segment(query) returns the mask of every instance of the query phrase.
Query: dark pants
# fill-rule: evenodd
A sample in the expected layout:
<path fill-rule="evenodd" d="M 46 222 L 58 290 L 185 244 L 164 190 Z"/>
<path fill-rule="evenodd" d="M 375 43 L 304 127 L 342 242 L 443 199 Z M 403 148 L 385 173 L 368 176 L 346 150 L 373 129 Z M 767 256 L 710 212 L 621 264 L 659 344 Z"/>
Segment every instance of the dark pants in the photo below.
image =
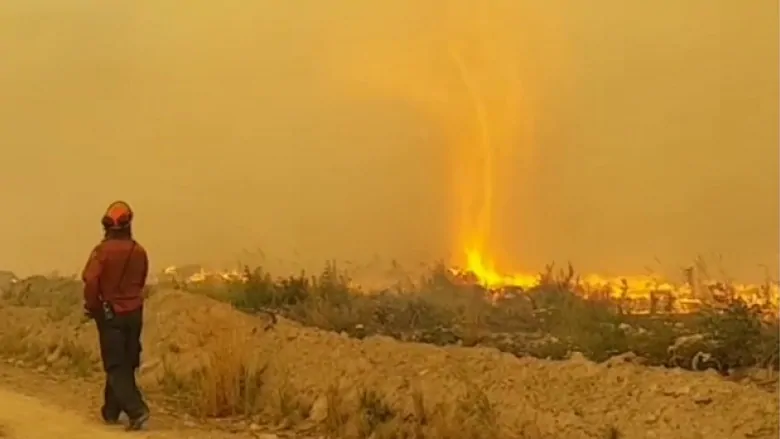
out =
<path fill-rule="evenodd" d="M 135 373 L 140 364 L 142 323 L 143 319 L 143 313 L 141 309 L 125 314 L 118 314 L 108 321 L 101 317 L 96 318 L 98 328 L 101 357 L 106 376 L 106 380 L 104 392 L 104 403 L 101 410 L 105 420 L 116 420 L 123 411 L 132 419 L 137 418 L 148 410 L 136 382 Z"/>

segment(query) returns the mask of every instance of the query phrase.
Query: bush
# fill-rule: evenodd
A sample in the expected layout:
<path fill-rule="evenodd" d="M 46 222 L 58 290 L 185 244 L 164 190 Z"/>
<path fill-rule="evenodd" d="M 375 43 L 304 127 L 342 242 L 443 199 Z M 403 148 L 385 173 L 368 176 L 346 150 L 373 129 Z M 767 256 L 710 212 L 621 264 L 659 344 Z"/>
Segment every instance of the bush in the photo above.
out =
<path fill-rule="evenodd" d="M 778 351 L 780 347 L 780 334 L 777 327 L 776 322 L 768 322 L 763 318 L 764 314 L 759 306 L 750 306 L 738 298 L 730 298 L 723 308 L 713 307 L 706 307 L 700 317 L 700 323 L 705 333 L 709 334 L 713 348 L 711 353 L 717 360 L 723 373 L 728 370 L 754 366 L 778 368 Z"/>
<path fill-rule="evenodd" d="M 476 285 L 454 281 L 443 266 L 437 267 L 414 287 L 402 286 L 369 294 L 353 286 L 349 278 L 331 263 L 317 277 L 305 274 L 276 278 L 260 268 L 245 271 L 245 281 L 196 285 L 198 291 L 231 303 L 243 312 L 280 314 L 304 324 L 360 338 L 375 335 L 440 345 L 487 346 L 519 356 L 564 359 L 576 352 L 598 362 L 631 352 L 653 365 L 681 367 L 694 370 L 712 366 L 723 373 L 752 366 L 778 368 L 778 321 L 766 318 L 765 310 L 734 297 L 690 315 L 633 315 L 609 294 L 584 295 L 571 269 L 553 275 L 551 267 L 537 288 L 509 295 L 496 304 L 489 299 L 492 293 Z M 181 369 L 181 358 L 174 364 L 167 350 L 161 357 L 160 383 L 166 397 L 181 409 L 202 417 L 236 417 L 290 426 L 318 418 L 318 426 L 333 437 L 370 437 L 376 439 L 404 437 L 429 438 L 456 437 L 493 439 L 500 436 L 496 426 L 496 409 L 483 391 L 463 378 L 466 396 L 443 406 L 431 404 L 422 391 L 411 385 L 400 393 L 382 394 L 376 384 L 324 382 L 329 391 L 312 396 L 281 379 L 278 368 L 272 371 L 245 346 L 247 332 L 232 331 L 236 314 L 230 311 L 228 327 L 209 348 L 198 351 L 198 367 Z M 13 305 L 15 312 L 40 316 L 42 322 L 58 321 L 50 310 L 62 306 L 68 316 L 80 310 L 79 283 L 71 279 L 34 277 L 14 282 L 3 296 L 4 305 Z M 69 339 L 41 341 L 8 323 L 0 339 L 0 348 L 4 353 L 39 364 L 62 363 L 87 376 L 98 364 L 94 353 Z M 67 327 L 72 323 L 66 320 L 52 327 Z M 324 412 L 318 399 L 325 399 Z"/>
<path fill-rule="evenodd" d="M 580 352 L 587 358 L 599 362 L 629 352 L 643 358 L 648 364 L 693 369 L 701 366 L 693 361 L 693 356 L 707 354 L 720 371 L 754 366 L 777 367 L 778 326 L 776 320 L 765 321 L 765 309 L 747 304 L 737 297 L 719 308 L 706 308 L 693 315 L 660 314 L 656 312 L 646 315 L 631 314 L 623 301 L 613 299 L 609 291 L 593 291 L 586 297 L 572 267 L 555 273 L 550 265 L 542 276 L 539 286 L 494 304 L 489 299 L 490 293 L 474 283 L 455 283 L 443 265 L 437 266 L 413 288 L 401 287 L 368 294 L 352 286 L 348 276 L 330 262 L 319 276 L 300 275 L 276 279 L 260 268 L 245 271 L 245 281 L 227 283 L 224 292 L 213 296 L 226 300 L 244 312 L 273 312 L 307 325 L 360 338 L 373 335 L 391 336 L 400 340 L 422 342 L 440 345 L 489 346 L 520 356 L 557 359 L 567 358 L 572 352 Z M 674 346 L 681 338 L 702 335 L 700 343 L 680 349 Z"/>

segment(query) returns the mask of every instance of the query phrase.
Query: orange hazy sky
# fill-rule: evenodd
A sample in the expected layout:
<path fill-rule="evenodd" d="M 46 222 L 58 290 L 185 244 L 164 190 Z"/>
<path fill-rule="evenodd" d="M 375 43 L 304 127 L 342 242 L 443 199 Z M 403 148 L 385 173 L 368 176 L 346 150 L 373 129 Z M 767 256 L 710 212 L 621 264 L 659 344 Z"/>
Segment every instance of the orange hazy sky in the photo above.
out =
<path fill-rule="evenodd" d="M 459 193 L 475 179 L 469 174 L 474 118 L 443 51 L 446 41 L 457 41 L 476 70 L 492 103 L 504 96 L 521 96 L 518 106 L 493 113 L 500 157 L 495 171 L 490 246 L 497 262 L 508 270 L 538 270 L 545 262 L 570 260 L 582 270 L 608 274 L 644 272 L 646 266 L 675 268 L 699 255 L 723 257 L 723 268 L 735 277 L 758 278 L 761 264 L 778 267 L 778 14 L 776 1 L 688 0 L 629 1 L 621 0 L 494 0 L 472 15 L 465 0 L 372 2 L 342 0 L 285 2 L 229 0 L 103 2 L 95 0 L 7 0 L 0 12 L 0 144 L 3 148 L 0 193 L 0 267 L 23 273 L 78 269 L 100 235 L 99 216 L 113 198 L 127 199 L 137 211 L 136 235 L 148 248 L 155 266 L 189 262 L 230 263 L 256 249 L 317 266 L 326 258 L 365 260 L 375 255 L 407 261 L 458 257 Z"/>

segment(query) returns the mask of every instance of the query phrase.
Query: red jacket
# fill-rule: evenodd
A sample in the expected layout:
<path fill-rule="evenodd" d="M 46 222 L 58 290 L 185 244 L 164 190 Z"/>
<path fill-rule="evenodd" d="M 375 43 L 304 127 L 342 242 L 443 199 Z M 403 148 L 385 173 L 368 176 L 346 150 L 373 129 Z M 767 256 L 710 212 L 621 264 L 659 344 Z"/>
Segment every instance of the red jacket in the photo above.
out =
<path fill-rule="evenodd" d="M 143 290 L 145 286 L 148 273 L 148 257 L 144 248 L 139 244 L 131 239 L 106 239 L 94 248 L 83 271 L 85 309 L 95 312 L 101 309 L 102 301 L 107 301 L 112 305 L 115 313 L 120 314 L 131 312 L 140 308 L 143 304 Z"/>

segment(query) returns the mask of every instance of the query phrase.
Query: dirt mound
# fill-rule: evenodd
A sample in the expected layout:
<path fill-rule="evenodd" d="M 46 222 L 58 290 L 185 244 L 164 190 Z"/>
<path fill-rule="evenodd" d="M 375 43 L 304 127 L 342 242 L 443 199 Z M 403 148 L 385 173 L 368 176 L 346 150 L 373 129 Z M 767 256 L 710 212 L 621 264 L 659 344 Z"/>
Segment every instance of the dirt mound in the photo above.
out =
<path fill-rule="evenodd" d="M 491 349 L 444 347 L 399 342 L 386 337 L 370 337 L 362 341 L 304 327 L 283 319 L 266 332 L 267 320 L 243 315 L 225 304 L 181 292 L 158 293 L 148 302 L 147 342 L 149 358 L 153 362 L 165 357 L 183 369 L 192 367 L 199 353 L 211 352 L 215 344 L 238 336 L 242 348 L 256 355 L 255 360 L 266 366 L 264 380 L 269 389 L 287 387 L 320 400 L 334 386 L 376 390 L 391 406 L 411 412 L 411 389 L 419 389 L 427 404 L 444 405 L 459 401 L 475 401 L 474 393 L 483 394 L 495 409 L 501 430 L 518 434 L 532 430 L 542 437 L 602 437 L 614 427 L 626 438 L 649 437 L 647 432 L 654 432 L 656 437 L 774 437 L 778 433 L 776 415 L 779 409 L 777 396 L 759 389 L 728 382 L 715 375 L 643 367 L 628 363 L 599 365 L 580 359 L 564 362 L 522 359 Z"/>
<path fill-rule="evenodd" d="M 308 328 L 281 318 L 273 325 L 270 318 L 248 316 L 223 303 L 202 296 L 176 291 L 160 291 L 147 300 L 142 381 L 148 387 L 157 386 L 172 374 L 186 378 L 206 367 L 222 367 L 238 358 L 261 371 L 263 402 L 289 397 L 309 406 L 305 414 L 313 420 L 324 420 L 338 393 L 345 398 L 364 398 L 373 394 L 388 410 L 413 415 L 421 403 L 436 410 L 455 406 L 483 420 L 486 428 L 497 428 L 501 437 L 574 438 L 603 438 L 618 433 L 621 438 L 766 438 L 778 436 L 777 414 L 780 409 L 777 396 L 752 386 L 729 382 L 714 374 L 651 368 L 617 360 L 598 365 L 576 356 L 570 362 L 521 359 L 494 349 L 446 347 L 401 342 L 385 337 L 369 337 L 361 341 L 335 333 Z M 89 363 L 98 364 L 94 326 L 74 313 L 53 318 L 46 309 L 5 306 L 0 309 L 0 333 L 17 343 L 37 344 L 49 363 L 56 363 L 66 350 L 81 350 Z"/>

